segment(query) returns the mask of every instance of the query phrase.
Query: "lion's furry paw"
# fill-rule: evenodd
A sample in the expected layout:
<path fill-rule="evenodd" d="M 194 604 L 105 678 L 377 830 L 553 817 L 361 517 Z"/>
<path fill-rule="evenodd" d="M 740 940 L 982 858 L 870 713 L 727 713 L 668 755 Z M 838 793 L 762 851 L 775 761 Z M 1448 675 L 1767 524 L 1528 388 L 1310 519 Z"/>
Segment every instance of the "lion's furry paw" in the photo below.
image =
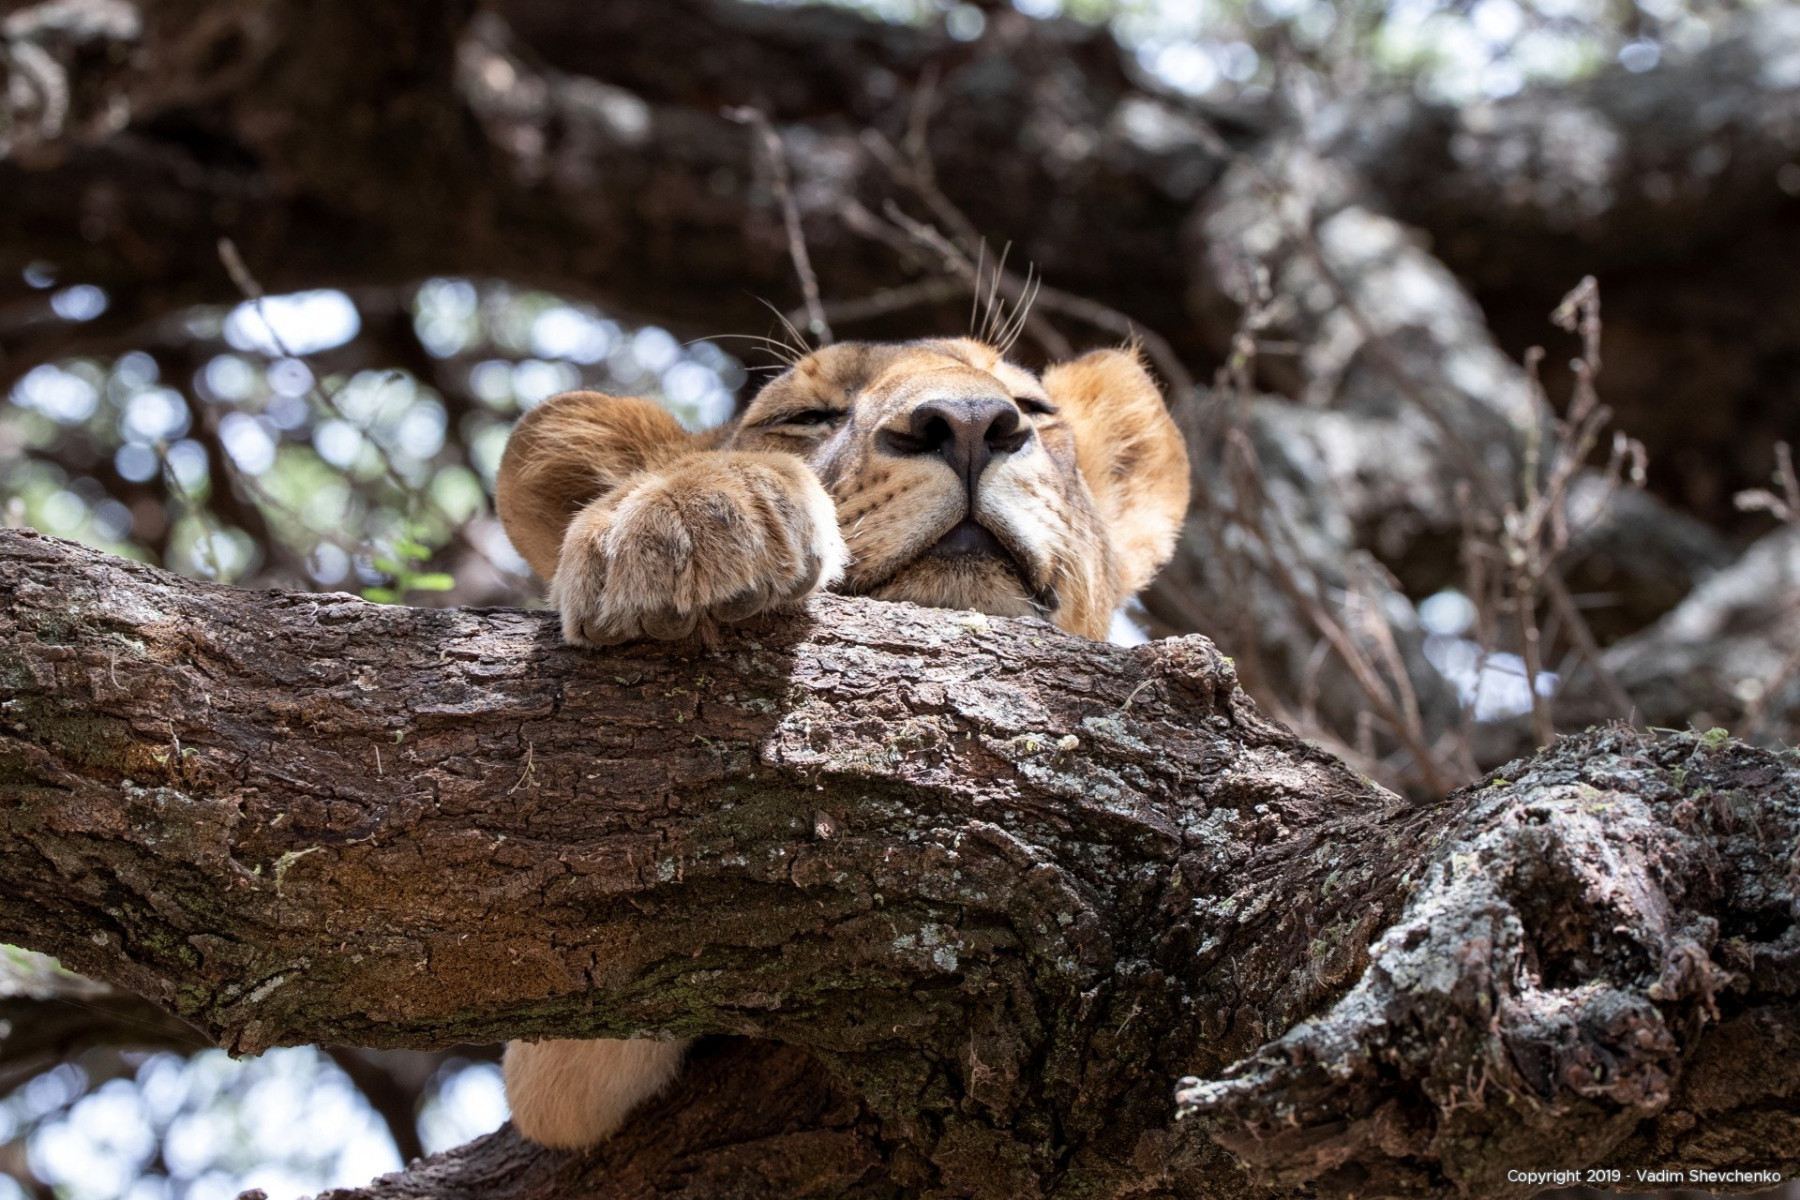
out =
<path fill-rule="evenodd" d="M 503 1065 L 506 1092 L 514 1124 L 527 1139 L 550 1148 L 581 1149 L 600 1143 L 615 1134 L 634 1108 L 665 1089 L 677 1077 L 688 1041 L 628 1040 L 555 1040 L 535 1043 L 513 1042 L 506 1047 Z"/>
<path fill-rule="evenodd" d="M 565 639 L 574 645 L 609 645 L 640 637 L 679 639 L 764 612 L 790 607 L 841 577 L 848 560 L 833 502 L 808 467 L 796 457 L 781 454 L 717 452 L 680 459 L 576 515 L 566 533 L 549 595 L 562 616 Z"/>

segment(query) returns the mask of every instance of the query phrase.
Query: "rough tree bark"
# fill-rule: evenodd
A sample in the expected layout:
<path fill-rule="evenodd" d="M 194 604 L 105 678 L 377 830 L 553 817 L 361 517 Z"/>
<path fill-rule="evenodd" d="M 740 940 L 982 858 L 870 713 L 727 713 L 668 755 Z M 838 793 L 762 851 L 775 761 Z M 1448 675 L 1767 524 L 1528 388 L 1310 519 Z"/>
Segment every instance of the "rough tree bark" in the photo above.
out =
<path fill-rule="evenodd" d="M 941 265 L 863 238 L 844 219 L 853 202 L 878 212 L 897 187 L 860 136 L 872 128 L 899 142 L 928 107 L 923 140 L 943 191 L 993 243 L 1010 242 L 1058 287 L 1105 303 L 1166 340 L 1191 374 L 1206 375 L 1229 340 L 1235 315 L 1217 303 L 1219 263 L 1240 253 L 1291 259 L 1264 195 L 1243 186 L 1246 162 L 1283 175 L 1296 132 L 1278 105 L 1226 111 L 1167 95 L 1137 75 L 1104 31 L 998 10 L 975 44 L 827 10 L 685 0 L 589 5 L 550 0 L 441 5 L 405 13 L 346 0 L 64 5 L 0 2 L 9 93 L 38 100 L 9 108 L 0 132 L 0 386 L 48 358 L 191 342 L 172 311 L 239 297 L 217 254 L 225 235 L 270 290 L 337 284 L 391 301 L 427 274 L 488 275 L 564 291 L 693 335 L 758 333 L 772 324 L 755 296 L 790 302 L 796 294 L 781 221 L 749 137 L 720 108 L 761 104 L 782 128 L 827 300 L 862 302 Z M 1329 192 L 1317 212 L 1334 265 L 1415 377 L 1437 390 L 1453 425 L 1479 439 L 1521 401 L 1518 353 L 1545 336 L 1544 312 L 1585 270 L 1599 273 L 1608 298 L 1606 399 L 1651 450 L 1653 484 L 1721 527 L 1731 526 L 1730 492 L 1766 479 L 1774 438 L 1800 439 L 1791 383 L 1800 305 L 1785 251 L 1793 229 L 1800 28 L 1780 7 L 1752 14 L 1691 63 L 1640 75 L 1612 69 L 1575 88 L 1532 88 L 1502 103 L 1445 112 L 1404 93 L 1338 98 L 1313 122 Z M 1309 572 L 1334 591 L 1374 553 L 1415 597 L 1457 580 L 1448 461 L 1384 370 L 1307 291 L 1309 271 L 1276 270 L 1311 376 L 1264 357 L 1266 381 L 1289 393 L 1253 417 L 1268 458 L 1309 504 Z M 1730 554 L 1708 531 L 1648 505 L 1581 552 L 1581 590 L 1622 593 L 1624 602 L 1593 617 L 1604 640 L 1639 631 Z M 1230 640 L 1253 682 L 1306 680 L 1317 640 L 1265 586 L 1252 605 L 1258 627 Z M 1172 628 L 1222 634 L 1215 597 L 1256 591 L 1219 578 L 1211 546 L 1189 538 L 1154 607 Z M 112 307 L 91 323 L 62 322 L 19 273 L 33 262 L 107 289 Z M 851 336 L 903 336 L 962 327 L 961 297 L 841 326 Z M 1411 652 L 1411 682 L 1434 729 L 1461 721 L 1437 673 Z M 1347 730 L 1362 695 L 1328 662 L 1321 709 Z M 414 340 L 375 333 L 383 359 L 435 374 Z M 1052 314 L 1079 341 L 1117 336 Z M 1381 304 L 1423 281 L 1430 294 L 1419 304 Z M 364 307 L 367 323 L 405 328 L 406 319 Z M 1519 442 L 1520 427 L 1501 423 L 1493 446 Z M 1251 671 L 1251 636 L 1263 643 L 1263 672 Z"/>
<path fill-rule="evenodd" d="M 1235 686 L 1231 663 L 1198 637 L 1127 648 L 1084 642 L 1042 625 L 839 598 L 731 635 L 718 649 L 640 647 L 593 655 L 559 646 L 548 614 L 384 608 L 346 596 L 242 592 L 193 582 L 35 534 L 3 532 L 0 551 L 0 935 L 148 998 L 236 1052 L 317 1040 L 416 1048 L 525 1035 L 726 1034 L 617 1142 L 586 1158 L 535 1152 L 505 1130 L 358 1195 L 501 1196 L 730 1195 L 1239 1195 L 1262 1194 L 1524 1195 L 1505 1173 L 1557 1165 L 1800 1167 L 1800 762 L 1710 736 L 1591 732 L 1435 805 L 1405 805 L 1263 718 Z"/>

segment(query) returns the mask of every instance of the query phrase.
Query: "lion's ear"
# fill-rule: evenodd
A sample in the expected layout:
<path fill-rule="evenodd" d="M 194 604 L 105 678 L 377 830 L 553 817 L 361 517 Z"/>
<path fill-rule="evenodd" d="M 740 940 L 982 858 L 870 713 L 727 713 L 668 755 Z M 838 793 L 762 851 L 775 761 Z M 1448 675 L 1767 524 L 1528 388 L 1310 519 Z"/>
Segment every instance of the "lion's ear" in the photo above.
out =
<path fill-rule="evenodd" d="M 1042 383 L 1074 433 L 1079 466 L 1110 533 L 1123 582 L 1132 594 L 1144 587 L 1171 555 L 1189 503 L 1189 466 L 1183 438 L 1169 416 L 1159 388 L 1133 350 L 1101 350 L 1047 369 Z"/>

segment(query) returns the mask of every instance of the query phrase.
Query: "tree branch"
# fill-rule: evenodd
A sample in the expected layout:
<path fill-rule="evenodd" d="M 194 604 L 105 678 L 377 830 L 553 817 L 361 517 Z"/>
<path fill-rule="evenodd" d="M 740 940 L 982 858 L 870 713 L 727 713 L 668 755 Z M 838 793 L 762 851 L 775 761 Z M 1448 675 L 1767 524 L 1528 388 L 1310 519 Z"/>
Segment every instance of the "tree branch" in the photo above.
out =
<path fill-rule="evenodd" d="M 720 648 L 645 646 L 594 654 L 558 646 L 549 614 L 399 609 L 342 596 L 253 593 L 196 583 L 38 535 L 5 531 L 0 548 L 0 934 L 149 997 L 240 1053 L 301 1040 L 425 1047 L 509 1037 L 735 1033 L 805 1050 L 739 1050 L 809 1076 L 780 1129 L 825 1139 L 895 1187 L 1035 1194 L 1149 1172 L 1189 1196 L 1241 1178 L 1219 1144 L 1262 1166 L 1271 1187 L 1311 1178 L 1321 1196 L 1354 1192 L 1352 1162 L 1409 1195 L 1490 1177 L 1500 1159 L 1445 1142 L 1447 1131 L 1495 1136 L 1504 1152 L 1594 1162 L 1681 1112 L 1717 1033 L 1748 1013 L 1782 1031 L 1758 1080 L 1708 1092 L 1709 1138 L 1766 1158 L 1747 1115 L 1793 1074 L 1800 945 L 1792 914 L 1800 764 L 1716 739 L 1591 735 L 1446 804 L 1408 807 L 1257 715 L 1210 644 L 1193 637 L 1128 649 L 1086 642 L 1033 623 L 824 596 L 803 616 L 737 629 Z M 650 1119 L 603 1153 L 639 1161 L 770 1153 L 768 1120 L 725 1122 L 724 1077 L 697 1068 L 668 1102 L 702 1121 L 677 1151 Z M 527 1153 L 502 1137 L 418 1169 L 478 1172 Z M 1531 1103 L 1476 1108 L 1442 1081 L 1483 1077 Z M 1321 1129 L 1311 1159 L 1259 1150 L 1274 1125 Z M 1179 1075 L 1198 1076 L 1195 1122 L 1171 1126 L 1171 1086 Z"/>
<path fill-rule="evenodd" d="M 510 0 L 478 14 L 466 2 L 400 15 L 354 3 L 267 6 L 228 0 L 214 4 L 175 3 L 145 11 L 142 31 L 67 66 L 83 93 L 112 98 L 115 125 L 95 131 L 76 121 L 32 154 L 0 145 L 0 302 L 12 288 L 37 317 L 10 331 L 0 322 L 0 352 L 27 363 L 140 337 L 152 318 L 181 305 L 238 299 L 214 252 L 224 234 L 271 292 L 323 286 L 402 285 L 436 274 L 495 276 L 599 300 L 615 313 L 654 319 L 689 337 L 764 328 L 769 318 L 756 296 L 783 305 L 797 295 L 782 212 L 753 169 L 753 144 L 719 110 L 752 103 L 795 128 L 795 195 L 826 298 L 866 295 L 902 281 L 888 255 L 841 228 L 839 203 L 882 182 L 840 114 L 900 131 L 910 83 L 933 61 L 950 67 L 943 95 L 968 100 L 934 124 L 934 152 L 950 180 L 1003 164 L 1009 187 L 955 185 L 971 218 L 1070 287 L 1183 340 L 1178 230 L 1198 185 L 1212 174 L 1204 148 L 1123 143 L 1075 173 L 1018 148 L 1024 120 L 1090 140 L 1131 89 L 1110 36 L 1068 24 L 997 18 L 1007 40 L 975 53 L 937 34 L 830 11 L 768 12 L 751 5 L 674 0 L 589 6 Z M 29 261 L 56 263 L 62 278 L 105 287 L 110 311 L 84 327 L 49 320 L 17 275 Z M 1128 205 L 1133 221 L 1080 221 L 1068 231 L 1029 232 L 1048 203 L 1075 215 Z M 1042 94 L 1030 79 L 1069 75 L 1075 94 Z M 1002 53 L 1012 73 L 997 94 L 983 63 Z M 1149 171 L 1179 175 L 1187 184 L 1171 190 Z"/>

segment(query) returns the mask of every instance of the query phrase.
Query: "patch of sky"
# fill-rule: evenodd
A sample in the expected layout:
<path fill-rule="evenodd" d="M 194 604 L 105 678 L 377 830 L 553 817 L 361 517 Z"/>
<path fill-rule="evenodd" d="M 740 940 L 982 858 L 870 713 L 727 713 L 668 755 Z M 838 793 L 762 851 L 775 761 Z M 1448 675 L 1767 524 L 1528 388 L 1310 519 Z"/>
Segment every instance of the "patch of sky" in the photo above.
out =
<path fill-rule="evenodd" d="M 1562 681 L 1556 672 L 1539 672 L 1533 681 L 1528 681 L 1524 658 L 1514 653 L 1488 651 L 1466 635 L 1473 629 L 1477 615 L 1474 604 L 1462 592 L 1447 588 L 1429 597 L 1419 605 L 1419 620 L 1427 635 L 1423 649 L 1428 660 L 1457 690 L 1461 701 L 1478 722 L 1501 721 L 1531 712 L 1533 685 L 1539 697 L 1553 697 Z"/>
<path fill-rule="evenodd" d="M 236 350 L 253 352 L 268 356 L 314 354 L 346 344 L 361 331 L 360 315 L 349 295 L 333 289 L 318 289 L 239 303 L 225 318 L 223 332 L 226 342 Z"/>
<path fill-rule="evenodd" d="M 85 421 L 94 413 L 101 394 L 94 381 L 82 373 L 54 364 L 42 364 L 31 369 L 14 384 L 11 395 L 14 403 L 42 414 L 62 424 L 75 424 Z"/>
<path fill-rule="evenodd" d="M 53 312 L 63 319 L 75 322 L 86 322 L 97 318 L 105 312 L 109 304 L 107 293 L 99 287 L 86 284 L 79 284 L 54 293 L 50 301 Z"/>

